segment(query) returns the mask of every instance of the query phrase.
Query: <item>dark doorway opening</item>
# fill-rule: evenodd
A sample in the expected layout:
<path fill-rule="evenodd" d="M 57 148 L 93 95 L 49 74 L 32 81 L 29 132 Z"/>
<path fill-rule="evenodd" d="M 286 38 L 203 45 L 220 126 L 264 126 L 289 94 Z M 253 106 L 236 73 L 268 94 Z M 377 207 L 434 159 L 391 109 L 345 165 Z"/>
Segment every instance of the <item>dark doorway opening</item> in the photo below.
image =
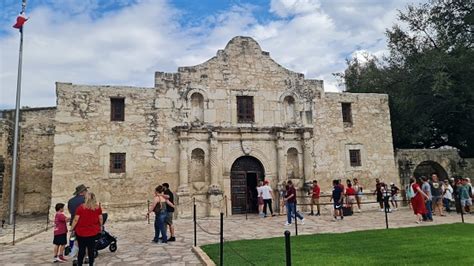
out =
<path fill-rule="evenodd" d="M 232 214 L 257 213 L 258 211 L 257 192 L 256 188 L 259 181 L 263 181 L 264 177 L 264 168 L 259 160 L 250 156 L 244 156 L 237 159 L 233 164 L 231 170 L 231 188 L 232 210 Z"/>
<path fill-rule="evenodd" d="M 420 178 L 421 176 L 425 176 L 429 178 L 431 177 L 431 174 L 436 173 L 438 176 L 439 180 L 444 180 L 448 178 L 448 175 L 444 168 L 438 163 L 433 161 L 424 161 L 417 165 L 416 167 L 413 174 L 415 177 Z"/>

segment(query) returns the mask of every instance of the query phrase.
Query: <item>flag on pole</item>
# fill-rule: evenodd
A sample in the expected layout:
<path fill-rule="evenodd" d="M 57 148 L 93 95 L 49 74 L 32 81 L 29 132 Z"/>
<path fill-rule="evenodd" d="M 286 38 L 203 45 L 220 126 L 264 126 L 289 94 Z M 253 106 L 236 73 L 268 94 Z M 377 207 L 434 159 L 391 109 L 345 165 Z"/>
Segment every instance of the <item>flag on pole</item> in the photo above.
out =
<path fill-rule="evenodd" d="M 16 22 L 13 26 L 14 28 L 19 29 L 21 30 L 23 26 L 28 19 L 28 16 L 27 18 L 25 12 L 21 12 L 18 16 L 16 20 Z"/>

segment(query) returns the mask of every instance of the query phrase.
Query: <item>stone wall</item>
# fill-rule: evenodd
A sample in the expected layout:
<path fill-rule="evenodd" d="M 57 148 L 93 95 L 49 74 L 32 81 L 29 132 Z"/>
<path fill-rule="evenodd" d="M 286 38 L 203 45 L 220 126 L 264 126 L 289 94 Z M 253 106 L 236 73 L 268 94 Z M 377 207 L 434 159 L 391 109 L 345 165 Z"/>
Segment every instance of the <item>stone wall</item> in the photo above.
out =
<path fill-rule="evenodd" d="M 270 58 L 252 38 L 236 37 L 229 42 L 224 50 L 219 50 L 216 56 L 197 66 L 179 68 L 177 73 L 155 73 L 155 88 L 107 86 L 87 86 L 68 83 L 57 83 L 58 104 L 55 123 L 52 204 L 65 201 L 72 196 L 75 186 L 83 183 L 91 188 L 111 215 L 111 220 L 142 218 L 146 205 L 146 199 L 151 199 L 153 188 L 163 182 L 168 182 L 179 198 L 180 208 L 177 212 L 183 216 L 190 215 L 190 203 L 193 196 L 198 200 L 200 215 L 216 215 L 221 207 L 224 196 L 231 200 L 231 166 L 240 156 L 252 156 L 260 161 L 265 171 L 265 177 L 275 189 L 283 180 L 292 179 L 301 189 L 305 180 L 319 179 L 324 192 L 329 192 L 331 179 L 359 177 L 364 185 L 371 186 L 376 176 L 388 181 L 397 181 L 393 153 L 392 140 L 387 96 L 372 94 L 324 93 L 322 80 L 306 80 L 304 75 L 285 69 Z M 237 99 L 240 95 L 253 97 L 254 122 L 242 123 L 237 120 Z M 109 173 L 110 153 L 126 153 L 126 172 L 119 174 Z M 125 121 L 111 121 L 111 99 L 115 97 L 125 98 Z M 341 102 L 352 103 L 353 124 L 349 127 L 342 122 Z M 361 167 L 352 167 L 349 163 L 349 149 L 360 149 L 362 153 Z M 231 209 L 229 200 L 227 208 Z"/>
<path fill-rule="evenodd" d="M 380 94 L 327 93 L 326 92 L 321 100 L 316 101 L 316 113 L 314 121 L 315 126 L 313 144 L 315 178 L 321 180 L 320 184 L 327 191 L 333 179 L 351 179 L 357 177 L 366 189 L 373 189 L 375 185 L 375 177 L 385 181 L 398 183 L 398 174 L 395 164 L 393 149 L 388 96 Z M 351 103 L 352 119 L 352 125 L 344 124 L 342 118 L 341 103 Z M 351 167 L 349 159 L 349 149 L 361 149 L 361 166 Z"/>
<path fill-rule="evenodd" d="M 23 215 L 40 214 L 44 214 L 48 212 L 48 207 L 50 203 L 52 171 L 54 125 L 55 107 L 51 108 L 36 108 L 22 109 L 20 113 L 19 154 L 16 188 L 16 206 L 17 214 Z M 14 110 L 2 111 L 2 120 L 0 124 L 2 128 L 0 151 L 4 161 L 3 192 L 2 197 L 3 217 L 7 216 L 10 194 L 12 163 L 13 144 Z"/>

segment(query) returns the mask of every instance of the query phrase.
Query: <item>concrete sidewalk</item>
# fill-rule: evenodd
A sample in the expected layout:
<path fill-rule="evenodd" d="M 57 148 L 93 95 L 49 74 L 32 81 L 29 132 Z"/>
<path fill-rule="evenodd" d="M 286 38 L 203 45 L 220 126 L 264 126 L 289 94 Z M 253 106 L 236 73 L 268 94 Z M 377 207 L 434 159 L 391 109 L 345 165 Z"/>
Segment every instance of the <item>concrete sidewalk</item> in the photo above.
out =
<path fill-rule="evenodd" d="M 191 219 L 180 219 L 175 221 L 177 236 L 177 241 L 164 245 L 150 243 L 154 233 L 153 224 L 148 224 L 144 221 L 114 223 L 113 221 L 108 221 L 107 231 L 118 238 L 118 252 L 112 253 L 107 249 L 99 251 L 99 256 L 96 261 L 96 265 L 128 265 L 132 264 L 147 265 L 200 265 L 198 258 L 192 253 L 191 248 L 193 244 L 193 224 Z M 283 236 L 283 232 L 288 229 L 294 235 L 294 226 L 284 227 L 286 216 L 280 216 L 265 218 L 260 218 L 256 215 L 249 215 L 247 221 L 244 215 L 234 215 L 224 219 L 224 237 L 226 241 L 244 239 L 265 238 Z M 317 217 L 305 215 L 305 225 L 298 226 L 299 234 L 309 234 L 333 232 L 343 232 L 385 228 L 385 217 L 383 212 L 372 210 L 346 217 L 343 221 L 334 222 L 329 214 Z M 23 241 L 14 246 L 0 245 L 0 260 L 2 265 L 9 264 L 21 265 L 32 264 L 36 265 L 43 264 L 52 264 L 52 229 L 46 231 Z M 411 210 L 405 208 L 389 214 L 389 228 L 403 227 L 426 226 L 435 224 L 454 223 L 462 222 L 460 215 L 451 213 L 444 217 L 434 217 L 435 221 L 430 223 L 416 224 Z M 198 236 L 198 245 L 202 245 L 219 242 L 219 217 L 199 219 Z M 465 223 L 474 223 L 474 215 L 465 215 Z M 206 230 L 209 234 L 199 228 Z"/>

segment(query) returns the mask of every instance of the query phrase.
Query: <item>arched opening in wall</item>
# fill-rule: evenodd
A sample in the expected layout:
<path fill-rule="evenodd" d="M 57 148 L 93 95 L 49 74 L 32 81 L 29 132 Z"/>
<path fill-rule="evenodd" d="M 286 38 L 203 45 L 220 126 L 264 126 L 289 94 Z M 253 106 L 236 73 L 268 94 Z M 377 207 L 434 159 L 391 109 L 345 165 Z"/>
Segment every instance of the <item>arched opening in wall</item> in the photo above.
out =
<path fill-rule="evenodd" d="M 191 160 L 189 170 L 189 175 L 191 182 L 204 182 L 205 180 L 205 154 L 203 150 L 199 148 L 197 148 L 192 151 L 191 156 Z"/>
<path fill-rule="evenodd" d="M 203 122 L 204 120 L 204 100 L 203 96 L 199 93 L 196 92 L 191 95 L 191 114 L 190 121 L 193 122 Z"/>
<path fill-rule="evenodd" d="M 431 177 L 431 174 L 436 173 L 441 181 L 448 178 L 448 175 L 446 171 L 439 163 L 432 161 L 424 161 L 419 164 L 416 167 L 413 175 L 417 178 L 421 177 L 422 176 Z"/>
<path fill-rule="evenodd" d="M 291 96 L 286 96 L 283 102 L 284 106 L 285 122 L 288 123 L 295 123 L 296 119 L 295 108 L 295 101 L 293 97 Z"/>
<path fill-rule="evenodd" d="M 250 156 L 242 156 L 235 160 L 231 168 L 231 194 L 232 214 L 254 213 L 258 212 L 257 192 L 256 188 L 258 182 L 264 180 L 265 172 L 262 163 L 254 157 Z"/>
<path fill-rule="evenodd" d="M 287 152 L 287 178 L 290 179 L 300 178 L 300 173 L 298 156 L 298 152 L 296 148 L 289 148 Z"/>

